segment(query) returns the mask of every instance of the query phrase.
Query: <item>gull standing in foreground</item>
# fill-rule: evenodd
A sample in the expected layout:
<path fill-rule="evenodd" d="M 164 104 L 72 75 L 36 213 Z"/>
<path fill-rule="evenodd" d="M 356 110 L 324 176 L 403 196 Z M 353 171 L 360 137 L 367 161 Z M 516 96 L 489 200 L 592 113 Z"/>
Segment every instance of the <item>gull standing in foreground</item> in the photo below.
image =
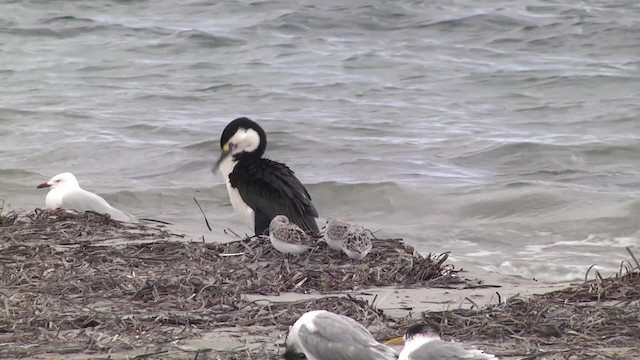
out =
<path fill-rule="evenodd" d="M 408 328 L 404 336 L 392 339 L 384 343 L 387 345 L 400 345 L 404 343 L 405 345 L 399 356 L 398 360 L 482 360 L 499 359 L 493 355 L 485 353 L 480 350 L 466 347 L 458 343 L 441 340 L 436 329 L 424 323 L 419 323 Z"/>
<path fill-rule="evenodd" d="M 50 189 L 45 198 L 45 204 L 48 209 L 53 210 L 60 208 L 68 210 L 74 210 L 80 213 L 87 211 L 92 211 L 103 214 L 107 214 L 114 220 L 125 222 L 132 222 L 137 221 L 133 216 L 115 208 L 108 204 L 107 201 L 98 195 L 81 188 L 76 178 L 73 174 L 67 172 L 56 175 L 47 182 L 37 186 L 37 188 L 48 188 Z"/>
<path fill-rule="evenodd" d="M 306 251 L 312 247 L 312 244 L 310 236 L 296 224 L 289 222 L 289 219 L 284 215 L 277 215 L 271 220 L 269 228 L 269 238 L 272 245 L 275 249 L 284 254 L 298 255 Z"/>
<path fill-rule="evenodd" d="M 329 247 L 335 250 L 342 251 L 342 238 L 349 228 L 351 224 L 345 221 L 332 217 L 327 219 L 325 228 L 324 239 Z"/>
<path fill-rule="evenodd" d="M 299 354 L 303 354 L 308 360 L 396 360 L 398 355 L 395 350 L 376 341 L 368 330 L 358 322 L 348 317 L 323 310 L 318 310 L 305 313 L 290 328 L 285 342 L 286 350 L 284 356 L 286 360 L 297 359 Z"/>
<path fill-rule="evenodd" d="M 356 260 L 362 260 L 373 248 L 370 236 L 367 229 L 359 225 L 352 225 L 345 233 L 342 239 L 341 245 L 342 249 L 349 258 Z"/>

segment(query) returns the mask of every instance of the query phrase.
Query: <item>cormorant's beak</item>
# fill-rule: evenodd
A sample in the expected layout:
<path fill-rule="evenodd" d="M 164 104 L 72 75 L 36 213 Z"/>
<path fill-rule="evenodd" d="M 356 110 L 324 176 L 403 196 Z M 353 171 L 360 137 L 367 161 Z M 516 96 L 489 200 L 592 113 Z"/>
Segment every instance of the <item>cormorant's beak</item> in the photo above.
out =
<path fill-rule="evenodd" d="M 40 184 L 36 187 L 39 188 L 49 188 L 51 185 L 47 183 L 43 183 L 41 184 Z"/>
<path fill-rule="evenodd" d="M 222 151 L 220 157 L 213 168 L 212 171 L 214 174 L 218 172 L 220 164 L 225 158 L 231 154 L 231 149 L 229 145 L 229 143 L 228 143 L 223 146 Z"/>
<path fill-rule="evenodd" d="M 393 338 L 385 342 L 384 345 L 403 345 L 405 344 L 404 339 L 403 337 L 395 337 L 397 338 Z"/>

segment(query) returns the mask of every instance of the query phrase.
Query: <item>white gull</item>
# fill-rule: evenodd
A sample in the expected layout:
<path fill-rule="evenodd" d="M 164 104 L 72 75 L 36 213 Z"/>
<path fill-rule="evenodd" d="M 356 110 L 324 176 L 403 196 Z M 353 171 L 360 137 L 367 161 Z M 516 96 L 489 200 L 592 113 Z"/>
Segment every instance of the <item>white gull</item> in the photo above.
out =
<path fill-rule="evenodd" d="M 73 174 L 67 172 L 56 175 L 47 182 L 37 186 L 37 188 L 48 188 L 51 190 L 47 193 L 45 204 L 48 209 L 53 210 L 60 208 L 68 210 L 74 210 L 80 213 L 87 211 L 92 211 L 103 214 L 107 214 L 114 220 L 126 222 L 132 222 L 137 221 L 133 216 L 115 208 L 108 204 L 108 202 L 98 195 L 81 188 L 76 178 Z"/>

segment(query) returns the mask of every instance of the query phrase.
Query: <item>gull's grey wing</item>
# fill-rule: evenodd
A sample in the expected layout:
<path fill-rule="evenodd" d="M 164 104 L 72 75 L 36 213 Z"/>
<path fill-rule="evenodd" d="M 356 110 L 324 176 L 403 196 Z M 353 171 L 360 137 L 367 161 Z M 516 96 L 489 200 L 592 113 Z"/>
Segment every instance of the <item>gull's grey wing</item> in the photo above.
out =
<path fill-rule="evenodd" d="M 331 313 L 322 313 L 313 318 L 311 325 L 302 325 L 299 331 L 299 341 L 302 348 L 309 360 L 397 360 L 397 354 L 395 350 L 376 341 L 371 335 L 366 328 L 351 318 Z"/>
<path fill-rule="evenodd" d="M 135 221 L 134 217 L 109 205 L 103 198 L 98 195 L 82 189 L 63 195 L 61 207 L 65 209 L 72 209 L 81 213 L 90 210 L 98 213 L 110 215 L 112 219 L 120 221 L 127 221 L 125 222 Z"/>
<path fill-rule="evenodd" d="M 420 346 L 412 351 L 408 355 L 408 360 L 481 360 L 498 359 L 493 355 L 484 353 L 478 349 L 466 348 L 459 344 L 442 340 L 433 340 Z"/>

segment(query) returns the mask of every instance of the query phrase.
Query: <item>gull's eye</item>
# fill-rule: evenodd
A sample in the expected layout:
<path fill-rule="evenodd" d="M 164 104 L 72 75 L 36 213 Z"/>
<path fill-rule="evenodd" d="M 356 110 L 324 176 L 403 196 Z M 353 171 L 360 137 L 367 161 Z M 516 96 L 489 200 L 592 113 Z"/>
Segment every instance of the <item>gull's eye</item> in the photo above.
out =
<path fill-rule="evenodd" d="M 54 182 L 58 183 L 62 180 L 60 179 L 59 179 Z"/>

